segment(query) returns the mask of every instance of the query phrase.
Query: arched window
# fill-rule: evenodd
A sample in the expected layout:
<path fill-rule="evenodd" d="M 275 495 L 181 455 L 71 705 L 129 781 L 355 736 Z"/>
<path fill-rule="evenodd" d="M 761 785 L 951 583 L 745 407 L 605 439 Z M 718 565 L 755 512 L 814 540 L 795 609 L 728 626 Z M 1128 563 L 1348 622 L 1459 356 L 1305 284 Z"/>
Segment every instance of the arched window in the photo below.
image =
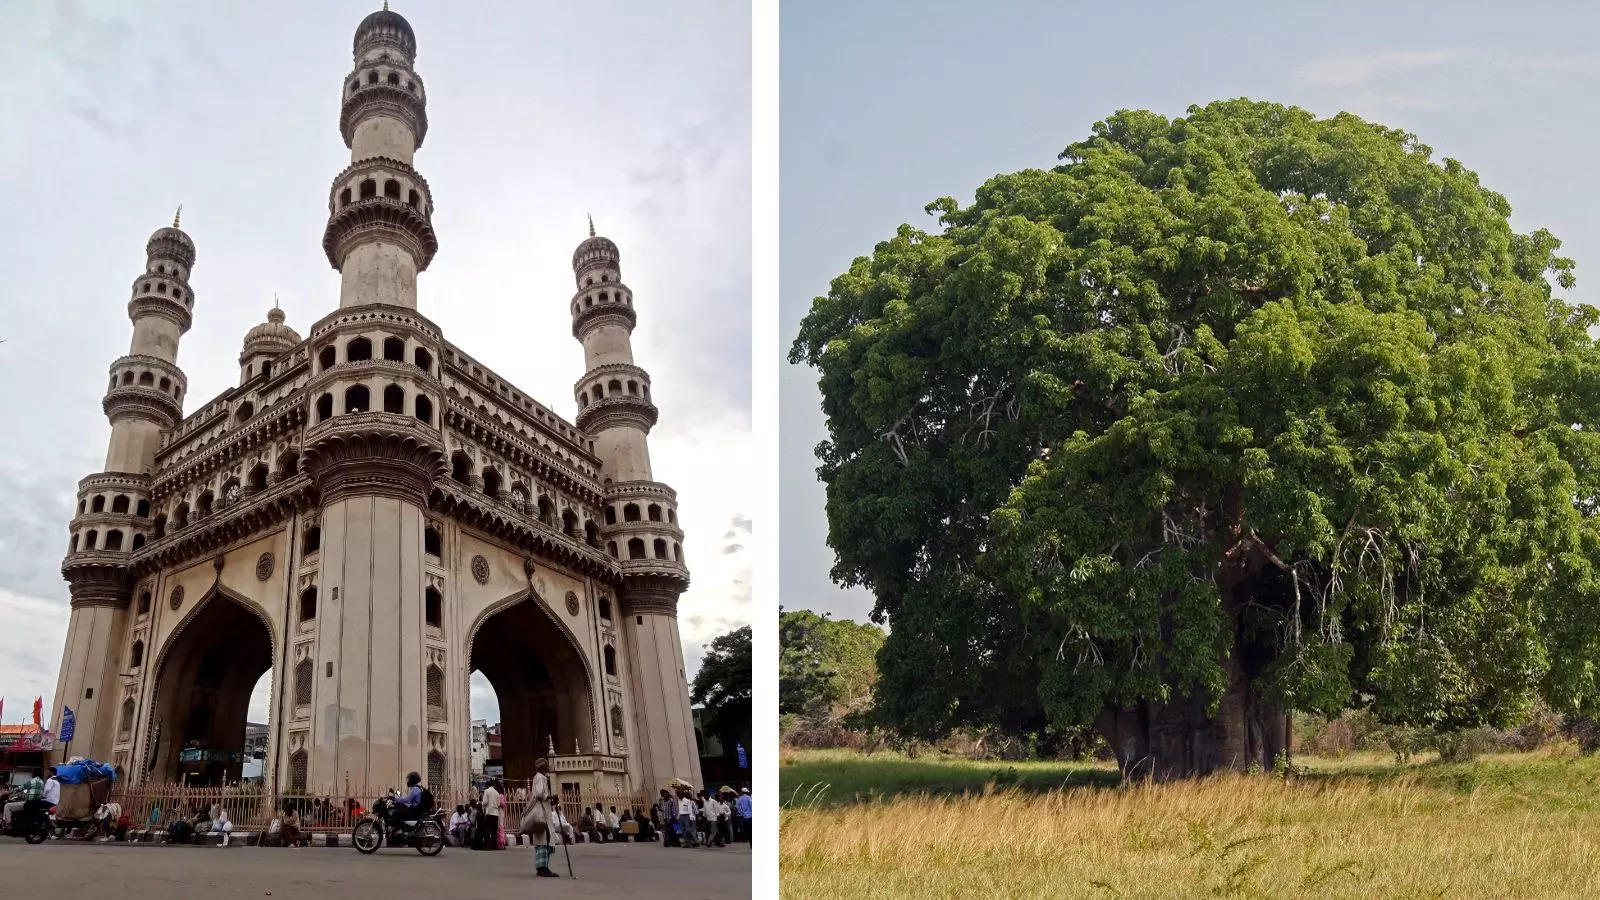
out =
<path fill-rule="evenodd" d="M 483 488 L 485 494 L 492 498 L 498 498 L 501 490 L 501 477 L 497 470 L 491 466 L 487 466 L 482 470 Z"/>
<path fill-rule="evenodd" d="M 607 541 L 607 548 L 610 555 L 614 558 L 618 558 L 618 547 L 616 541 Z"/>
<path fill-rule="evenodd" d="M 619 738 L 623 737 L 623 713 L 620 705 L 612 705 L 610 715 L 611 727 L 613 735 Z"/>
<path fill-rule="evenodd" d="M 148 372 L 143 372 L 139 377 L 138 382 L 140 386 L 154 386 L 154 377 L 152 373 Z"/>
<path fill-rule="evenodd" d="M 125 386 L 134 384 L 134 374 L 130 371 L 124 373 L 122 377 L 122 384 Z"/>
<path fill-rule="evenodd" d="M 264 379 L 270 377 L 272 370 L 272 363 L 269 361 L 263 361 L 261 369 L 261 374 Z"/>
<path fill-rule="evenodd" d="M 388 75 L 386 80 L 389 85 L 398 86 L 400 82 L 398 74 L 394 72 L 390 72 Z"/>
<path fill-rule="evenodd" d="M 341 191 L 339 198 L 339 208 L 342 209 L 349 205 L 352 199 L 351 189 L 348 187 Z"/>
<path fill-rule="evenodd" d="M 509 499 L 513 507 L 522 512 L 526 509 L 528 498 L 528 491 L 520 482 L 512 485 L 509 492 Z"/>
<path fill-rule="evenodd" d="M 393 337 L 389 337 L 384 340 L 383 347 L 383 355 L 385 360 L 405 362 L 405 344 L 403 340 Z"/>
<path fill-rule="evenodd" d="M 609 597 L 605 596 L 600 596 L 598 603 L 599 614 L 602 619 L 609 620 L 612 618 L 611 601 Z"/>
<path fill-rule="evenodd" d="M 345 358 L 347 362 L 362 361 L 369 361 L 372 357 L 372 345 L 370 340 L 364 337 L 358 337 L 348 342 L 346 346 L 346 353 Z"/>
<path fill-rule="evenodd" d="M 242 496 L 242 490 L 239 481 L 231 478 L 223 485 L 221 494 L 222 500 L 222 508 L 226 508 L 234 504 Z"/>
<path fill-rule="evenodd" d="M 140 499 L 136 506 L 135 515 L 140 518 L 149 518 L 150 507 L 148 499 Z"/>
<path fill-rule="evenodd" d="M 607 645 L 603 650 L 605 675 L 613 677 L 617 676 L 616 661 L 616 653 L 614 647 Z"/>
<path fill-rule="evenodd" d="M 87 504 L 87 500 L 80 497 L 77 508 L 77 514 L 82 515 L 86 510 Z"/>
<path fill-rule="evenodd" d="M 294 695 L 296 705 L 307 706 L 311 703 L 313 690 L 313 664 L 309 658 L 304 658 L 296 665 L 295 672 Z"/>
<path fill-rule="evenodd" d="M 105 499 L 104 495 L 96 495 L 91 502 L 91 512 L 98 513 L 104 512 L 105 508 Z"/>
<path fill-rule="evenodd" d="M 428 784 L 430 789 L 444 795 L 448 787 L 445 782 L 445 758 L 441 752 L 434 750 L 429 753 L 427 762 L 428 774 Z"/>
<path fill-rule="evenodd" d="M 451 465 L 451 479 L 463 485 L 468 485 L 470 481 L 470 475 L 471 461 L 465 452 L 457 450 L 452 456 Z"/>
<path fill-rule="evenodd" d="M 384 409 L 385 413 L 404 414 L 405 410 L 405 392 L 399 385 L 391 384 L 384 388 Z"/>
<path fill-rule="evenodd" d="M 624 506 L 623 513 L 624 522 L 635 522 L 640 521 L 640 511 L 638 506 L 632 502 Z"/>
<path fill-rule="evenodd" d="M 344 396 L 344 410 L 345 414 L 363 413 L 370 409 L 370 397 L 368 388 L 364 385 L 358 384 L 346 389 Z"/>
<path fill-rule="evenodd" d="M 616 525 L 616 513 L 614 507 L 607 505 L 604 510 L 605 520 L 607 525 Z"/>
<path fill-rule="evenodd" d="M 359 186 L 359 193 L 360 199 L 366 199 L 377 197 L 377 184 L 375 180 L 370 178 L 362 181 Z"/>
<path fill-rule="evenodd" d="M 539 520 L 547 525 L 554 525 L 554 509 L 552 501 L 546 496 L 540 495 L 537 507 Z"/>
<path fill-rule="evenodd" d="M 415 418 L 431 426 L 433 413 L 431 399 L 425 395 L 419 393 L 416 397 L 414 403 L 414 414 Z"/>
<path fill-rule="evenodd" d="M 145 544 L 146 539 L 145 535 L 141 533 L 137 533 L 133 537 L 131 545 L 131 550 L 140 550 Z"/>
<path fill-rule="evenodd" d="M 658 504 L 650 504 L 647 508 L 647 518 L 653 522 L 658 522 L 662 521 L 661 508 Z"/>
<path fill-rule="evenodd" d="M 633 538 L 628 541 L 628 559 L 632 560 L 645 558 L 646 554 L 644 541 L 640 538 Z"/>
<path fill-rule="evenodd" d="M 413 361 L 416 366 L 426 371 L 431 371 L 432 362 L 431 354 L 424 348 L 419 346 L 413 349 Z"/>
<path fill-rule="evenodd" d="M 442 628 L 442 595 L 436 588 L 430 585 L 425 592 L 425 620 L 427 625 L 438 628 Z"/>
<path fill-rule="evenodd" d="M 152 597 L 150 591 L 143 591 L 140 595 L 137 606 L 137 614 L 142 615 L 147 614 L 151 611 Z"/>
<path fill-rule="evenodd" d="M 84 550 L 87 551 L 96 549 L 98 538 L 98 534 L 96 530 L 91 529 L 85 535 Z"/>
<path fill-rule="evenodd" d="M 418 208 L 420 201 L 420 196 L 416 190 L 413 189 L 408 191 L 407 203 L 413 208 Z"/>
<path fill-rule="evenodd" d="M 425 528 L 425 553 L 435 557 L 440 557 L 442 554 L 442 542 L 439 530 L 435 527 L 430 525 Z"/>
<path fill-rule="evenodd" d="M 130 669 L 137 669 L 142 666 L 145 647 L 143 641 L 137 639 L 132 645 L 130 652 Z"/>
<path fill-rule="evenodd" d="M 613 379 L 607 383 L 607 391 L 608 395 L 616 395 L 620 394 L 622 389 L 620 381 Z"/>
<path fill-rule="evenodd" d="M 579 536 L 578 516 L 569 508 L 562 513 L 562 529 L 564 533 L 570 536 L 575 537 Z"/>
<path fill-rule="evenodd" d="M 318 398 L 316 405 L 317 419 L 318 423 L 324 421 L 331 417 L 333 413 L 333 396 L 329 393 L 325 393 Z"/>
<path fill-rule="evenodd" d="M 442 671 L 437 665 L 430 665 L 426 672 L 426 694 L 428 713 L 430 721 L 444 721 L 445 715 L 444 676 Z"/>
<path fill-rule="evenodd" d="M 638 396 L 638 386 L 636 381 L 630 380 L 627 383 L 627 391 L 630 396 Z"/>
<path fill-rule="evenodd" d="M 200 495 L 196 504 L 196 514 L 202 517 L 208 516 L 213 512 L 214 496 L 209 490 Z"/>
<path fill-rule="evenodd" d="M 668 552 L 667 543 L 664 539 L 658 538 L 653 541 L 654 559 L 668 559 Z"/>
<path fill-rule="evenodd" d="M 377 84 L 379 80 L 379 74 L 375 71 L 369 72 L 368 81 L 369 84 Z"/>
<path fill-rule="evenodd" d="M 306 530 L 303 540 L 303 555 L 309 555 L 319 552 L 320 548 L 320 527 L 315 524 Z"/>
<path fill-rule="evenodd" d="M 180 529 L 187 526 L 190 513 L 190 506 L 186 503 L 180 503 L 174 512 L 173 516 L 172 525 L 174 529 Z"/>
<path fill-rule="evenodd" d="M 284 480 L 295 477 L 298 473 L 299 450 L 291 448 L 282 453 L 278 459 L 280 480 Z M 323 395 L 328 397 L 329 406 L 331 412 L 331 396 Z"/>
<path fill-rule="evenodd" d="M 401 187 L 398 181 L 393 179 L 386 179 L 384 186 L 384 197 L 397 200 L 401 199 Z"/>
<path fill-rule="evenodd" d="M 163 392 L 170 390 L 171 386 L 170 379 L 164 377 L 159 380 L 158 387 Z"/>
<path fill-rule="evenodd" d="M 330 345 L 322 349 L 319 353 L 318 359 L 320 369 L 324 370 L 335 365 L 337 352 L 335 348 Z"/>
<path fill-rule="evenodd" d="M 584 534 L 586 543 L 592 546 L 599 547 L 599 528 L 592 519 L 584 522 Z"/>
<path fill-rule="evenodd" d="M 254 411 L 252 402 L 246 401 L 239 406 L 235 416 L 237 423 L 243 423 L 253 416 Z"/>
<path fill-rule="evenodd" d="M 307 791 L 308 767 L 308 752 L 302 749 L 291 754 L 289 762 L 289 788 L 292 793 L 303 794 Z"/>
<path fill-rule="evenodd" d="M 111 510 L 114 513 L 128 513 L 129 501 L 128 496 L 119 494 L 113 499 Z"/>
<path fill-rule="evenodd" d="M 668 522 L 675 524 L 676 522 L 675 512 L 670 506 L 667 510 L 667 514 Z"/>
<path fill-rule="evenodd" d="M 122 705 L 119 726 L 119 732 L 125 735 L 131 732 L 133 725 L 133 720 L 135 712 L 135 705 L 132 698 L 127 698 Z"/>
<path fill-rule="evenodd" d="M 317 612 L 317 590 L 314 585 L 308 587 L 301 593 L 299 601 L 299 621 L 304 622 L 316 618 Z"/>
<path fill-rule="evenodd" d="M 168 519 L 164 514 L 156 517 L 153 524 L 154 529 L 153 536 L 156 540 L 165 536 L 167 527 Z"/>
<path fill-rule="evenodd" d="M 248 475 L 248 484 L 251 491 L 261 491 L 266 489 L 268 485 L 269 473 L 267 465 L 263 462 L 258 462 L 250 471 Z"/>

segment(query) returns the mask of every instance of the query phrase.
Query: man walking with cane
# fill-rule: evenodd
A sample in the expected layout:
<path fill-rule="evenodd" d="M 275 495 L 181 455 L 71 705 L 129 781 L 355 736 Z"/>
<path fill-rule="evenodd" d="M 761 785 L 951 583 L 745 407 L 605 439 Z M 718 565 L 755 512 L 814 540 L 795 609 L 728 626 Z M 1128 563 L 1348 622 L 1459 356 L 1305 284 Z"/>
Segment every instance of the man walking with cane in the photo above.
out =
<path fill-rule="evenodd" d="M 536 874 L 540 877 L 560 877 L 549 868 L 550 857 L 553 851 L 550 809 L 551 793 L 547 759 L 541 758 L 536 762 L 536 774 L 533 780 L 532 799 L 528 811 L 520 824 L 521 830 L 530 834 L 535 843 Z"/>

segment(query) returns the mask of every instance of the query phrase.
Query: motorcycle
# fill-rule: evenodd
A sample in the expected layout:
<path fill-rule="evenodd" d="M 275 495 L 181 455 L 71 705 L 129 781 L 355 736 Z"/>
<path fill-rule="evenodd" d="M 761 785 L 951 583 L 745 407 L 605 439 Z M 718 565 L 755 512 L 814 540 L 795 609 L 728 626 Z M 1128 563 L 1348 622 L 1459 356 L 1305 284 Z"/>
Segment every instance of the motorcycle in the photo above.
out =
<path fill-rule="evenodd" d="M 51 834 L 54 827 L 51 817 L 51 807 L 40 802 L 29 804 L 14 815 L 3 834 L 12 837 L 23 837 L 28 844 L 38 844 L 44 842 Z"/>
<path fill-rule="evenodd" d="M 434 804 L 428 812 L 420 812 L 395 821 L 392 815 L 396 805 L 392 791 L 390 796 L 381 798 L 374 803 L 372 810 L 358 821 L 352 832 L 352 843 L 361 854 L 372 854 L 386 843 L 390 846 L 414 846 L 423 856 L 434 856 L 441 852 L 444 846 L 443 812 Z"/>

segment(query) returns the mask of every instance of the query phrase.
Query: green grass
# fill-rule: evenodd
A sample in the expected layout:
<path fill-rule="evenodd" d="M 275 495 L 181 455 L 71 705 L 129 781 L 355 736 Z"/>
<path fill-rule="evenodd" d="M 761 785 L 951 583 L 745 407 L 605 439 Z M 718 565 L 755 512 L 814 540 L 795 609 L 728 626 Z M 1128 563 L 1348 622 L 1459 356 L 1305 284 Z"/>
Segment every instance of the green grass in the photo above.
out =
<path fill-rule="evenodd" d="M 938 754 L 921 754 L 913 758 L 898 753 L 882 752 L 867 755 L 853 750 L 808 750 L 788 755 L 780 768 L 780 787 L 784 805 L 811 805 L 827 807 L 880 800 L 909 794 L 950 795 L 982 791 L 988 782 L 1030 792 L 1081 786 L 1116 787 L 1121 777 L 1111 763 L 1080 763 L 1056 761 L 977 761 Z"/>

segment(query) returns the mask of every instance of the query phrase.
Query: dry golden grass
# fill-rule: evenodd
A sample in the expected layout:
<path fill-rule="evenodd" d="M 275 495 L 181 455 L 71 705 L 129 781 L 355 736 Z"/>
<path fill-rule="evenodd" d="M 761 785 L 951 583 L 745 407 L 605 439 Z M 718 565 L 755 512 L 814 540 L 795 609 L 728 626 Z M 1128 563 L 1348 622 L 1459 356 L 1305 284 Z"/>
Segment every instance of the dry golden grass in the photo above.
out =
<path fill-rule="evenodd" d="M 1123 788 L 1075 787 L 1037 791 L 989 786 L 964 796 L 915 794 L 831 807 L 828 792 L 803 786 L 806 757 L 791 757 L 783 773 L 785 798 L 814 798 L 782 813 L 780 856 L 783 896 L 795 898 L 952 897 L 1260 897 L 1465 898 L 1600 897 L 1600 762 L 1560 752 L 1492 757 L 1475 764 L 1395 766 L 1377 755 L 1336 762 L 1316 761 L 1313 775 L 1286 783 L 1270 776 L 1225 776 L 1184 783 Z M 839 754 L 818 754 L 811 760 L 821 772 L 846 762 Z M 995 763 L 971 763 L 972 772 L 993 771 Z"/>

